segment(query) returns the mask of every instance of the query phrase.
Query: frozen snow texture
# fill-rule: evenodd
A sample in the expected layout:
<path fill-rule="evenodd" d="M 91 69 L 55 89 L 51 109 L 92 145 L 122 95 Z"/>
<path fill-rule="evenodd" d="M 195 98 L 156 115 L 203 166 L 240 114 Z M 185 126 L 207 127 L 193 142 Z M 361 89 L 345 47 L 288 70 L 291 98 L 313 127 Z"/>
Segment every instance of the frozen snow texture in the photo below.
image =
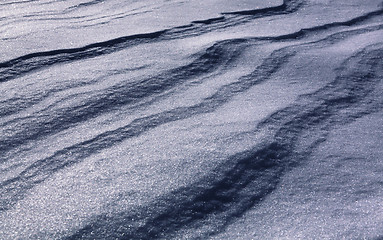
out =
<path fill-rule="evenodd" d="M 383 237 L 382 224 L 382 150 L 383 6 L 381 1 L 324 1 L 306 0 L 266 1 L 119 1 L 115 0 L 23 1 L 4 0 L 0 4 L 0 37 L 2 44 L 0 65 L 0 239 L 302 239 L 378 239 Z"/>

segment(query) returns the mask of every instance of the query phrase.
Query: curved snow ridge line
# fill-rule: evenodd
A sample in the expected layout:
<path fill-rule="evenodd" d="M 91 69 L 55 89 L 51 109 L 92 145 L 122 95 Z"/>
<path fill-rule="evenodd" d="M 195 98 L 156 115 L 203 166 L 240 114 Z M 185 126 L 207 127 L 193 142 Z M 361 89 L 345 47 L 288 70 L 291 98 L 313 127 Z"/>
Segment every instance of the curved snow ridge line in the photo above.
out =
<path fill-rule="evenodd" d="M 383 42 L 368 46 L 347 59 L 336 70 L 337 75 L 334 81 L 313 93 L 302 95 L 298 99 L 297 104 L 275 113 L 260 123 L 258 127 L 262 128 L 270 126 L 291 125 L 298 127 L 307 125 L 304 119 L 311 119 L 316 122 L 327 130 L 331 129 L 336 125 L 345 124 L 365 115 L 381 110 L 383 107 L 383 99 L 381 95 L 373 95 L 374 89 L 377 84 L 383 80 L 382 75 L 383 63 L 381 59 L 383 56 Z M 279 137 L 288 136 L 290 131 L 287 127 L 279 130 Z M 340 110 L 354 107 L 354 111 L 341 112 Z M 281 121 L 291 115 L 295 116 L 287 121 Z M 306 101 L 310 99 L 309 103 L 302 106 Z M 362 102 L 369 100 L 369 105 Z M 323 123 L 324 119 L 328 121 Z"/>
<path fill-rule="evenodd" d="M 318 26 L 316 26 L 309 28 L 305 28 L 293 33 L 279 36 L 271 37 L 265 37 L 262 39 L 269 40 L 291 40 L 303 38 L 312 33 L 316 33 L 328 30 L 332 28 L 341 27 L 345 26 L 348 27 L 362 23 L 376 16 L 383 15 L 383 9 L 379 9 L 379 10 L 367 13 L 367 14 L 353 18 L 349 20 L 341 22 L 334 22 Z"/>
<path fill-rule="evenodd" d="M 266 78 L 268 78 L 286 62 L 286 58 L 290 57 L 292 53 L 286 53 L 283 51 L 276 51 L 270 58 L 266 59 L 264 63 L 256 69 L 257 74 L 256 78 L 251 81 L 242 81 L 245 86 L 241 87 L 234 85 L 218 92 L 218 93 L 199 104 L 189 107 L 181 107 L 168 111 L 133 120 L 130 124 L 112 131 L 108 131 L 101 134 L 92 139 L 71 146 L 58 151 L 51 156 L 37 161 L 29 166 L 16 177 L 5 181 L 0 184 L 2 195 L 2 203 L 5 209 L 10 207 L 23 197 L 26 189 L 32 188 L 56 172 L 64 168 L 75 164 L 90 156 L 115 145 L 130 138 L 138 136 L 161 125 L 189 118 L 199 114 L 209 113 L 226 103 L 240 91 L 244 91 L 254 85 Z M 14 145 L 22 145 L 26 140 L 21 141 L 17 138 L 13 138 L 2 142 L 2 147 L 9 150 L 15 146 L 7 146 L 11 140 Z M 55 127 L 59 128 L 62 123 L 58 124 L 53 121 L 48 124 L 43 123 L 42 126 L 49 126 L 44 131 L 54 131 Z M 24 131 L 20 133 L 19 139 L 29 132 Z M 54 127 L 49 124 L 56 124 Z"/>
<path fill-rule="evenodd" d="M 210 24 L 219 22 L 223 22 L 224 20 L 235 19 L 233 18 L 226 18 L 225 15 L 249 15 L 252 17 L 248 19 L 245 20 L 247 21 L 251 19 L 258 18 L 260 18 L 272 15 L 279 15 L 288 14 L 292 13 L 296 11 L 302 6 L 304 2 L 300 0 L 284 0 L 284 1 L 281 5 L 267 8 L 238 11 L 230 12 L 222 12 L 220 17 L 213 18 L 204 20 L 198 20 L 191 22 L 193 23 Z M 241 20 L 240 23 L 242 23 Z M 232 26 L 231 23 L 230 26 Z"/>
<path fill-rule="evenodd" d="M 72 6 L 67 9 L 68 10 L 77 9 L 82 7 L 86 7 L 96 5 L 102 3 L 106 2 L 104 1 L 106 0 L 92 0 L 87 2 L 86 2 L 78 4 L 79 5 Z"/>
<path fill-rule="evenodd" d="M 48 21 L 57 20 L 77 20 L 79 21 L 70 22 L 73 23 L 90 22 L 96 20 L 107 19 L 107 23 L 114 19 L 125 18 L 123 17 L 134 15 L 138 13 L 116 13 L 108 15 L 98 16 L 95 14 L 85 14 L 74 16 L 66 16 L 69 12 L 74 11 L 79 7 L 84 6 L 80 3 L 79 6 L 71 6 L 63 10 L 49 10 L 36 12 L 29 14 L 21 16 L 17 15 L 9 15 L 3 18 L 5 20 L 9 20 L 5 23 L 4 21 L 1 25 L 2 28 L 16 23 L 31 22 L 43 21 L 50 20 Z M 24 37 L 28 37 L 34 33 L 28 33 L 23 35 L 13 36 L 13 39 Z M 43 5 L 54 4 L 54 2 L 47 3 L 37 3 L 35 4 Z M 83 3 L 87 6 L 94 5 L 96 4 L 89 4 Z M 63 25 L 61 22 L 61 27 L 67 26 L 68 23 Z M 92 25 L 84 25 L 81 27 L 94 26 Z M 99 3 L 106 2 L 103 1 Z"/>
<path fill-rule="evenodd" d="M 3 19 L 8 21 L 3 23 L 1 25 L 2 28 L 16 24 L 21 24 L 25 22 L 31 22 L 31 23 L 40 21 L 51 20 L 80 20 L 85 18 L 89 16 L 83 16 L 63 17 L 59 17 L 59 15 L 63 15 L 63 12 L 57 13 L 52 12 L 54 13 L 48 11 L 48 12 L 44 13 L 24 15 L 20 20 L 20 16 L 16 15 L 8 16 L 3 18 Z M 32 33 L 25 33 L 21 35 L 14 36 L 11 38 L 4 38 L 7 39 L 13 39 L 22 38 L 20 37 L 26 38 L 34 34 Z"/>
<path fill-rule="evenodd" d="M 379 25 L 377 26 L 372 26 L 360 29 L 342 31 L 334 33 L 321 39 L 305 43 L 295 44 L 276 50 L 268 57 L 264 59 L 261 65 L 248 75 L 240 77 L 237 82 L 230 83 L 221 87 L 210 97 L 206 98 L 206 100 L 213 100 L 226 101 L 222 98 L 230 98 L 235 95 L 243 92 L 249 89 L 253 86 L 269 79 L 271 75 L 280 69 L 280 67 L 299 52 L 306 49 L 323 48 L 343 41 L 349 37 L 369 32 L 377 31 L 383 29 L 383 25 Z M 253 39 L 256 44 L 258 38 L 248 39 L 250 44 Z M 265 76 L 265 72 L 269 73 Z"/>
<path fill-rule="evenodd" d="M 0 118 L 9 116 L 15 114 L 19 113 L 35 105 L 40 103 L 55 94 L 79 87 L 88 86 L 99 83 L 102 80 L 113 75 L 118 75 L 123 73 L 123 71 L 113 71 L 85 83 L 83 82 L 72 82 L 71 84 L 64 86 L 55 87 L 48 90 L 41 91 L 41 89 L 37 90 L 38 91 L 29 92 L 22 96 L 13 97 L 0 101 Z M 64 102 L 72 98 L 87 94 L 86 92 L 81 94 L 76 94 L 68 95 L 55 101 L 55 102 L 38 111 L 39 113 L 50 110 L 59 104 Z M 11 124 L 28 119 L 32 119 L 32 116 L 22 117 L 16 117 L 16 116 L 9 120 L 5 120 L 0 123 L 0 127 L 5 127 L 9 124 Z M 147 65 L 134 68 L 129 68 L 123 70 L 125 71 L 135 71 L 144 69 L 148 67 Z M 107 89 L 108 92 L 112 91 L 112 88 Z"/>
<path fill-rule="evenodd" d="M 141 34 L 126 36 L 102 42 L 94 43 L 83 47 L 67 49 L 61 49 L 49 51 L 32 53 L 4 62 L 0 63 L 0 83 L 3 82 L 9 81 L 29 72 L 50 66 L 55 64 L 84 59 L 98 56 L 118 51 L 134 45 L 152 42 L 162 40 L 168 40 L 188 37 L 191 36 L 198 35 L 218 29 L 243 23 L 244 22 L 233 19 L 233 23 L 229 23 L 225 26 L 227 20 L 224 16 L 215 18 L 204 20 L 196 20 L 190 25 L 182 26 L 150 33 Z M 294 11 L 298 9 L 298 7 L 293 8 L 289 6 L 294 5 L 295 1 L 285 1 L 284 5 L 288 9 L 294 9 Z M 201 24 L 206 25 L 213 25 L 216 23 L 220 24 L 224 21 L 225 25 L 217 25 L 215 29 L 210 27 L 196 26 Z M 273 14 L 283 14 L 293 12 L 292 11 L 288 11 L 277 12 Z M 259 14 L 253 14 L 253 16 L 262 17 L 265 15 Z"/>
<path fill-rule="evenodd" d="M 32 119 L 29 116 L 25 119 L 12 119 L 11 121 L 18 125 L 17 130 L 7 137 L 0 136 L 0 151 L 5 152 L 18 147 L 30 141 L 35 141 L 67 129 L 75 125 L 114 110 L 122 106 L 134 104 L 152 96 L 157 96 L 183 83 L 202 75 L 212 73 L 220 67 L 226 65 L 230 65 L 230 62 L 234 61 L 242 51 L 241 46 L 245 45 L 247 40 L 227 40 L 215 44 L 201 53 L 198 59 L 189 64 L 169 71 L 153 77 L 130 84 L 123 84 L 103 89 L 100 94 L 96 94 L 88 99 L 66 108 L 51 109 L 55 106 L 50 105 L 48 109 L 36 113 Z M 7 122 L 2 124 L 4 129 L 6 129 Z M 36 104 L 35 100 L 32 104 Z"/>
<path fill-rule="evenodd" d="M 13 97 L 6 100 L 0 101 L 0 118 L 8 116 L 19 112 L 39 102 L 40 102 L 40 100 L 45 98 L 49 96 L 49 93 L 39 93 L 33 95 L 26 98 L 17 97 Z M 0 126 L 4 126 L 4 124 L 0 124 Z"/>
<path fill-rule="evenodd" d="M 190 25 L 173 28 L 151 33 L 141 34 L 126 36 L 102 42 L 92 44 L 78 48 L 53 50 L 51 51 L 31 53 L 2 63 L 0 63 L 0 83 L 14 79 L 22 75 L 35 70 L 48 67 L 55 64 L 85 59 L 115 52 L 131 46 L 162 40 L 169 40 L 188 37 L 202 34 L 206 32 L 214 30 L 210 27 L 206 28 L 194 26 L 196 24 L 203 23 L 209 25 L 215 23 L 225 22 L 225 18 L 220 18 L 196 21 Z M 255 38 L 261 41 L 270 40 L 278 41 L 279 40 L 292 40 L 304 37 L 309 33 L 327 30 L 331 28 L 342 26 L 350 26 L 361 23 L 375 16 L 383 14 L 383 8 L 352 19 L 344 22 L 337 22 L 300 30 L 294 33 L 272 37 L 263 37 Z M 301 5 L 300 2 L 292 2 L 299 6 L 294 11 Z M 283 3 L 290 7 L 290 3 Z M 218 29 L 228 26 L 219 26 Z"/>
<path fill-rule="evenodd" d="M 94 57 L 114 52 L 127 47 L 150 42 L 164 34 L 167 30 L 160 31 L 151 33 L 126 36 L 110 40 L 104 42 L 94 43 L 80 48 L 64 49 L 32 53 L 1 63 L 0 64 L 0 82 L 4 82 L 15 78 L 21 75 L 29 72 L 38 69 L 53 65 L 57 63 L 61 63 Z"/>
<path fill-rule="evenodd" d="M 168 36 L 167 39 L 174 39 L 183 38 L 201 35 L 210 32 L 240 25 L 256 19 L 271 16 L 290 14 L 299 10 L 303 5 L 303 1 L 299 0 L 294 1 L 290 1 L 286 0 L 280 7 L 280 11 L 268 10 L 269 8 L 259 9 L 253 10 L 249 10 L 247 14 L 221 13 L 222 16 L 205 20 L 198 20 L 194 21 L 189 25 L 181 26 L 170 29 L 167 33 Z M 270 8 L 272 9 L 275 7 Z"/>
<path fill-rule="evenodd" d="M 190 22 L 193 24 L 210 24 L 223 21 L 224 19 L 225 21 L 225 17 L 223 16 L 220 17 L 212 18 L 204 20 L 197 20 Z"/>
<path fill-rule="evenodd" d="M 4 3 L 0 3 L 0 6 L 12 5 L 21 4 L 32 2 L 36 1 L 34 0 L 28 0 L 24 1 L 13 1 Z"/>
<path fill-rule="evenodd" d="M 309 98 L 309 103 L 304 105 L 299 103 L 277 112 L 257 127 L 257 131 L 267 128 L 275 130 L 275 135 L 271 142 L 258 149 L 233 156 L 215 172 L 222 172 L 221 176 L 214 175 L 206 177 L 192 186 L 180 189 L 160 198 L 151 205 L 143 207 L 132 212 L 121 212 L 114 215 L 102 215 L 66 239 L 97 239 L 97 236 L 106 236 L 118 239 L 138 239 L 179 238 L 178 233 L 187 232 L 188 229 L 198 228 L 197 236 L 185 235 L 189 239 L 205 239 L 222 231 L 225 227 L 257 204 L 276 188 L 282 176 L 288 169 L 297 165 L 309 157 L 311 153 L 326 137 L 329 132 L 337 126 L 349 123 L 358 118 L 383 109 L 383 99 L 380 93 L 371 94 L 372 88 L 381 81 L 383 46 L 374 45 L 366 48 L 348 59 L 340 69 L 335 80 L 320 90 L 304 97 Z M 306 146 L 300 146 L 300 139 L 306 133 L 315 134 L 317 138 L 304 140 Z M 379 102 L 380 108 L 371 108 L 362 101 Z M 340 110 L 352 110 L 339 114 Z"/>
<path fill-rule="evenodd" d="M 170 194 L 157 199 L 152 205 L 143 207 L 127 212 L 122 212 L 111 215 L 101 215 L 92 222 L 65 239 L 95 239 L 99 236 L 117 239 L 183 239 L 173 235 L 175 232 L 189 228 L 207 226 L 214 229 L 209 232 L 202 233 L 197 236 L 186 236 L 185 239 L 206 239 L 210 236 L 221 231 L 224 225 L 228 224 L 227 218 L 235 218 L 254 204 L 259 202 L 274 189 L 282 169 L 278 158 L 283 156 L 273 152 L 273 149 L 262 149 L 253 153 L 242 153 L 231 157 L 230 161 L 237 163 L 221 177 L 211 176 L 204 179 L 191 187 L 187 187 L 174 191 Z M 251 185 L 257 190 L 250 193 L 243 190 Z M 237 209 L 233 206 L 233 202 L 240 203 Z M 206 184 L 215 181 L 212 185 Z"/>
<path fill-rule="evenodd" d="M 266 16 L 275 15 L 286 14 L 294 12 L 300 8 L 304 3 L 304 1 L 302 0 L 284 0 L 282 4 L 277 6 L 267 8 L 259 9 L 244 10 L 240 11 L 226 12 L 221 13 L 224 15 L 259 15 L 263 17 Z"/>
<path fill-rule="evenodd" d="M 212 97 L 206 99 L 200 104 L 190 107 L 178 108 L 173 110 L 134 120 L 131 124 L 113 131 L 103 133 L 95 138 L 90 140 L 56 152 L 52 157 L 36 162 L 33 166 L 28 168 L 21 174 L 29 175 L 33 175 L 39 179 L 37 182 L 45 180 L 38 175 L 39 171 L 44 173 L 47 176 L 60 169 L 66 166 L 72 165 L 86 157 L 112 146 L 116 143 L 121 142 L 131 137 L 137 136 L 147 131 L 163 124 L 188 118 L 198 114 L 208 113 L 213 111 L 227 102 L 234 96 L 267 79 L 283 65 L 290 58 L 295 55 L 297 46 L 293 46 L 278 50 L 274 52 L 259 66 L 249 75 L 241 78 L 238 82 L 221 87 Z M 78 159 L 68 164 L 63 160 L 69 152 L 73 159 Z M 61 166 L 55 167 L 49 163 L 50 162 L 62 164 Z M 40 165 L 46 165 L 43 169 L 37 167 Z M 30 187 L 34 184 L 32 180 L 29 185 Z M 10 181 L 19 181 L 16 178 Z M 18 199 L 19 192 L 16 194 Z M 314 46 L 319 43 L 315 42 Z M 311 46 L 303 46 L 306 48 Z M 51 172 L 49 169 L 54 169 Z M 24 177 L 19 179 L 26 179 Z M 44 170 L 45 167 L 48 171 Z M 48 162 L 48 164 L 43 163 Z"/>
<path fill-rule="evenodd" d="M 109 147 L 116 143 L 123 141 L 131 137 L 137 136 L 145 132 L 162 124 L 188 118 L 198 114 L 208 113 L 213 111 L 230 100 L 230 98 L 269 78 L 275 72 L 292 56 L 297 52 L 296 46 L 278 50 L 265 59 L 263 63 L 259 66 L 250 74 L 241 78 L 238 82 L 223 86 L 211 97 L 206 99 L 200 104 L 187 108 L 181 108 L 135 120 L 130 124 L 114 131 L 106 132 L 93 139 L 59 151 L 53 156 L 35 163 L 35 167 L 26 170 L 23 174 L 30 175 L 25 172 L 33 172 L 33 169 L 38 166 L 41 162 L 50 161 L 64 164 L 60 167 L 53 167 L 55 169 L 51 173 L 68 165 L 68 164 L 62 161 L 65 157 L 67 153 L 74 154 L 73 157 L 78 159 L 71 163 L 69 165 L 73 164 L 85 157 Z M 37 182 L 45 180 L 37 175 L 38 171 L 35 171 L 35 177 L 39 178 Z M 41 172 L 45 172 L 46 176 L 50 175 L 48 171 L 41 170 Z M 16 189 L 17 200 L 20 192 Z M 10 183 L 19 180 L 15 177 Z M 46 164 L 48 169 L 52 167 Z M 335 43 L 333 40 L 329 43 Z M 313 46 L 319 43 L 315 42 Z M 30 187 L 35 184 L 29 184 Z M 305 48 L 311 46 L 304 46 Z M 76 152 L 80 153 L 78 156 Z"/>
<path fill-rule="evenodd" d="M 265 59 L 263 63 L 251 74 L 245 77 L 241 78 L 239 82 L 227 85 L 218 90 L 214 95 L 198 105 L 187 108 L 181 108 L 135 120 L 130 124 L 114 131 L 106 132 L 93 139 L 59 151 L 55 153 L 52 157 L 36 162 L 33 166 L 24 171 L 22 179 L 26 180 L 26 176 L 32 176 L 37 179 L 36 183 L 42 181 L 46 178 L 38 176 L 39 170 L 45 176 L 47 176 L 60 169 L 66 166 L 72 165 L 86 157 L 112 146 L 116 143 L 123 141 L 131 137 L 137 136 L 145 132 L 162 124 L 188 118 L 198 114 L 208 113 L 213 111 L 227 102 L 234 96 L 267 79 L 285 63 L 289 58 L 295 54 L 296 50 L 292 51 L 287 48 L 281 49 L 274 52 L 270 57 Z M 70 163 L 63 161 L 68 153 L 76 160 Z M 8 183 L 20 181 L 16 177 Z M 31 181 L 28 185 L 31 188 L 35 181 Z M 20 191 L 16 194 L 18 200 Z M 53 166 L 58 163 L 61 166 Z M 44 165 L 41 170 L 40 165 Z M 50 162 L 54 163 L 52 166 Z"/>

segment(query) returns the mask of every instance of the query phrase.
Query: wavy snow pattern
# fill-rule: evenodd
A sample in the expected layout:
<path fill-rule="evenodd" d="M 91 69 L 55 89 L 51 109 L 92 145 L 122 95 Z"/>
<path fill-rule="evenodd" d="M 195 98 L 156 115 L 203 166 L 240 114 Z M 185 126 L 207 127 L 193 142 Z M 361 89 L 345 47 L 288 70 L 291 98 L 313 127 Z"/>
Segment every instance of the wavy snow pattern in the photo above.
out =
<path fill-rule="evenodd" d="M 361 9 L 339 1 L 331 1 L 333 12 L 331 17 L 323 17 L 328 9 L 316 1 L 285 0 L 282 4 L 259 9 L 238 9 L 202 19 L 197 16 L 190 24 L 173 27 L 164 26 L 162 30 L 128 35 L 120 28 L 120 37 L 103 40 L 93 39 L 92 43 L 78 47 L 41 50 L 37 47 L 0 63 L 0 127 L 0 161 L 1 165 L 0 198 L 0 239 L 206 239 L 219 237 L 253 210 L 262 209 L 262 204 L 279 189 L 286 175 L 295 169 L 302 168 L 335 130 L 372 114 L 381 113 L 383 108 L 382 87 L 383 61 L 383 4 L 372 0 Z M 6 13 L 0 32 L 15 24 L 38 21 L 43 16 L 55 22 L 51 27 L 40 31 L 49 33 L 77 19 L 105 19 L 104 24 L 84 25 L 78 28 L 107 28 L 117 18 L 128 21 L 128 17 L 115 8 L 116 1 L 73 1 L 61 1 L 5 1 L 0 4 L 0 11 Z M 148 12 L 186 3 L 175 1 L 152 2 L 127 1 L 119 7 L 131 6 L 138 19 Z M 9 45 L 18 43 L 22 35 L 15 34 L 14 38 L 3 38 Z M 379 239 L 379 232 L 353 236 Z M 41 12 L 27 12 L 31 6 L 41 6 Z M 27 20 L 17 17 L 19 10 Z M 13 6 L 15 13 L 6 11 Z M 301 236 L 314 237 L 308 232 Z"/>

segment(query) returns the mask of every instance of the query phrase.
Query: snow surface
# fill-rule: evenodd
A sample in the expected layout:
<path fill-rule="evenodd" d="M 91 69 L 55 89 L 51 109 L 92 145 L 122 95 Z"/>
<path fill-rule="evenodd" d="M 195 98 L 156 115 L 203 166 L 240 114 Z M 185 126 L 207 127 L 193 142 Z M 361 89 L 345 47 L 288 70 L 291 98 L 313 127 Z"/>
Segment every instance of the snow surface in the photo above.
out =
<path fill-rule="evenodd" d="M 383 94 L 383 2 L 375 0 L 326 0 L 244 1 L 114 0 L 2 0 L 0 7 L 0 239 L 383 239 Z"/>

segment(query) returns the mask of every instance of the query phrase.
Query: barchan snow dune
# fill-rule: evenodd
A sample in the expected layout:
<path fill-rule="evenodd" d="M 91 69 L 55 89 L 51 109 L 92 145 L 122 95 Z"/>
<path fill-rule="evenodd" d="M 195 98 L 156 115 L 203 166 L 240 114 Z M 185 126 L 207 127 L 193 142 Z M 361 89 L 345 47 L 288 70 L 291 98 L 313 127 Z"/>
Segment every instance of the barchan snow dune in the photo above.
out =
<path fill-rule="evenodd" d="M 189 0 L 1 0 L 0 8 L 0 239 L 324 239 L 383 239 L 383 2 L 379 0 Z"/>

